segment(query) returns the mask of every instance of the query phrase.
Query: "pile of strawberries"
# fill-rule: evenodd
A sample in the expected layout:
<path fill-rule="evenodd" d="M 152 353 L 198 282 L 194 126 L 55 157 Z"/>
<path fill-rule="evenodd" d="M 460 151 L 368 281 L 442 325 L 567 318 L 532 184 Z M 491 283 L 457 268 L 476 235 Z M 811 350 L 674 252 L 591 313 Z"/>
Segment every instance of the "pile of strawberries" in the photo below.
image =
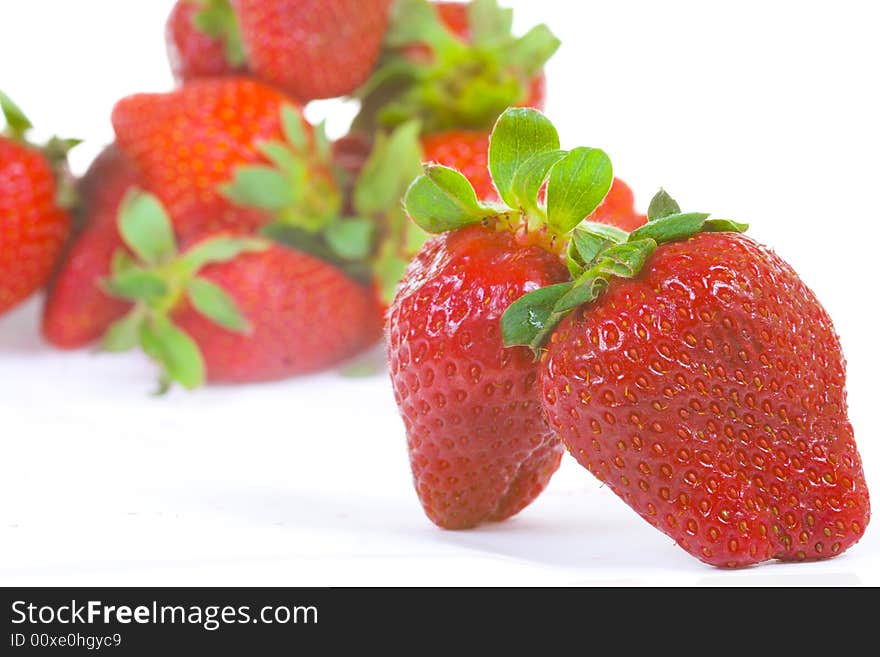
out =
<path fill-rule="evenodd" d="M 662 190 L 642 216 L 604 151 L 594 148 L 562 149 L 556 129 L 542 113 L 546 85 L 542 68 L 560 44 L 544 25 L 514 37 L 511 11 L 490 0 L 461 3 L 414 0 L 179 0 L 168 21 L 169 55 L 179 86 L 174 92 L 126 97 L 112 111 L 116 139 L 77 182 L 66 171 L 65 154 L 76 142 L 56 138 L 39 149 L 24 141 L 31 124 L 11 99 L 0 94 L 8 131 L 0 140 L 0 314 L 48 284 L 42 331 L 49 343 L 66 350 L 99 342 L 107 352 L 141 349 L 159 365 L 161 388 L 278 379 L 332 367 L 380 341 L 384 326 L 392 385 L 406 430 L 416 490 L 429 519 L 445 529 L 465 529 L 516 515 L 545 489 L 567 451 L 645 519 L 705 563 L 731 567 L 771 560 L 812 560 L 838 555 L 860 539 L 870 519 L 869 495 L 847 413 L 844 358 L 832 322 L 811 291 L 779 256 L 744 235 L 746 225 L 683 210 Z M 334 142 L 302 115 L 310 100 L 355 97 L 361 107 L 348 135 Z"/>

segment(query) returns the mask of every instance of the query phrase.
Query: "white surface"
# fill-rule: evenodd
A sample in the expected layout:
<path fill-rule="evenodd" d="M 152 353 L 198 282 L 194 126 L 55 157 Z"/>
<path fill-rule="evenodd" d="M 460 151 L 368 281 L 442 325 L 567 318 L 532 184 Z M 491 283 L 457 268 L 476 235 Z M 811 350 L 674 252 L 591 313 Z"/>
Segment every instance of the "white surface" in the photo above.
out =
<path fill-rule="evenodd" d="M 541 498 L 513 521 L 466 533 L 440 532 L 423 517 L 410 482 L 403 433 L 385 376 L 351 380 L 334 373 L 272 385 L 212 389 L 157 399 L 148 396 L 154 373 L 140 357 L 52 352 L 37 336 L 38 299 L 0 321 L 0 584 L 181 585 L 677 584 L 880 584 L 880 531 L 874 522 L 862 542 L 837 559 L 813 564 L 770 565 L 729 573 L 699 564 L 640 519 L 569 460 Z M 568 146 L 587 144 L 606 148 L 643 203 L 662 184 L 686 206 L 753 223 L 752 234 L 791 261 L 833 315 L 848 358 L 851 416 L 873 493 L 880 494 L 880 447 L 876 438 L 877 325 L 876 253 L 880 232 L 876 64 L 880 59 L 872 4 L 855 0 L 835 3 L 742 1 L 730 6 L 695 1 L 586 3 L 514 1 L 522 25 L 545 19 L 566 44 L 550 68 L 550 114 Z M 74 160 L 80 171 L 112 134 L 107 119 L 114 100 L 128 93 L 169 87 L 161 29 L 171 2 L 28 0 L 0 21 L 1 84 L 45 130 L 88 138 Z M 311 111 L 330 115 L 339 133 L 347 112 L 325 103 Z"/>

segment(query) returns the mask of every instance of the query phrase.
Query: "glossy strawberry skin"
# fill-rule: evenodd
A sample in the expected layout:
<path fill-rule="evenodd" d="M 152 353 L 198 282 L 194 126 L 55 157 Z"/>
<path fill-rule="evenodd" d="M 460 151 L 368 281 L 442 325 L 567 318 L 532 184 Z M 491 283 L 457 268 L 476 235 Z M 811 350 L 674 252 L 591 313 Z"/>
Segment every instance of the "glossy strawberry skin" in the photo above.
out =
<path fill-rule="evenodd" d="M 541 363 L 540 383 L 543 405 L 549 422 L 577 460 L 646 519 L 697 558 L 716 566 L 741 566 L 771 559 L 806 560 L 829 558 L 844 551 L 861 537 L 870 518 L 868 491 L 847 413 L 844 358 L 829 316 L 794 271 L 776 255 L 743 235 L 701 234 L 688 241 L 660 246 L 636 280 L 616 280 L 597 302 L 570 315 L 555 332 Z"/>
<path fill-rule="evenodd" d="M 197 3 L 190 0 L 178 0 L 174 6 L 166 24 L 166 41 L 169 59 L 176 80 L 182 83 L 199 78 L 208 77 L 242 75 L 247 67 L 233 67 L 228 63 L 225 47 L 222 40 L 208 35 L 199 30 L 194 23 L 194 17 L 201 9 Z"/>
<path fill-rule="evenodd" d="M 211 232 L 226 230 L 251 232 L 271 220 L 267 213 L 235 206 L 220 193 L 219 186 L 232 180 L 237 166 L 267 163 L 257 147 L 261 141 L 283 140 L 280 115 L 283 104 L 296 106 L 290 99 L 268 86 L 248 78 L 232 77 L 193 81 L 176 91 L 164 94 L 140 94 L 123 99 L 114 108 L 112 119 L 119 147 L 139 170 L 148 188 L 159 196 L 171 216 L 175 229 L 184 240 Z"/>
<path fill-rule="evenodd" d="M 590 217 L 590 221 L 616 226 L 628 232 L 632 232 L 647 222 L 647 217 L 635 209 L 633 192 L 627 184 L 619 178 L 615 178 L 611 189 L 603 202 Z"/>
<path fill-rule="evenodd" d="M 60 349 L 74 349 L 86 346 L 99 339 L 114 321 L 122 317 L 130 307 L 130 303 L 108 296 L 101 287 L 101 280 L 110 275 L 111 264 L 114 253 L 124 246 L 117 228 L 118 209 L 128 190 L 142 185 L 139 174 L 115 146 L 109 146 L 93 163 L 77 186 L 81 207 L 82 230 L 63 258 L 50 286 L 42 318 L 42 332 L 47 341 Z"/>
<path fill-rule="evenodd" d="M 239 18 L 250 67 L 258 77 L 283 89 L 304 103 L 315 99 L 336 97 L 351 93 L 367 79 L 376 62 L 388 23 L 391 0 L 278 0 L 274 2 L 263 0 L 234 0 L 233 5 Z"/>
<path fill-rule="evenodd" d="M 410 266 L 387 316 L 386 331 L 389 367 L 396 400 L 405 425 L 415 486 L 427 517 L 445 529 L 463 529 L 513 516 L 537 497 L 558 467 L 563 449 L 542 419 L 536 383 L 536 362 L 527 348 L 503 348 L 499 321 L 509 304 L 528 291 L 565 280 L 567 273 L 557 257 L 536 246 L 519 246 L 510 232 L 499 232 L 477 226 L 431 238 Z"/>
<path fill-rule="evenodd" d="M 208 381 L 216 383 L 241 383 L 274 380 L 314 372 L 331 367 L 357 354 L 380 339 L 382 330 L 381 314 L 371 290 L 355 281 L 336 268 L 308 254 L 279 245 L 274 245 L 264 252 L 243 255 L 228 263 L 207 266 L 200 274 L 220 286 L 230 295 L 254 330 L 246 335 L 228 331 L 209 321 L 186 304 L 173 314 L 173 321 L 197 342 L 205 359 Z"/>
<path fill-rule="evenodd" d="M 422 138 L 423 158 L 425 162 L 437 163 L 459 170 L 471 183 L 477 193 L 478 198 L 489 201 L 499 201 L 498 194 L 493 184 L 488 166 L 489 134 L 477 131 L 453 130 L 429 135 Z"/>
<path fill-rule="evenodd" d="M 45 285 L 63 248 L 71 227 L 70 215 L 55 204 L 57 191 L 54 171 L 41 152 L 0 136 L 0 315 L 27 298 Z"/>

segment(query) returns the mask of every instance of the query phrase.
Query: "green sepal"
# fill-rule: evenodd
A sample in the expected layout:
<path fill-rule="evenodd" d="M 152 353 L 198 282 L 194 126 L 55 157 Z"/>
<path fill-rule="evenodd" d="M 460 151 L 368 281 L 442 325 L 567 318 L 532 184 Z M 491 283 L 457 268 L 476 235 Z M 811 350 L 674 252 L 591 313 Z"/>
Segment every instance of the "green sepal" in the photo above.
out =
<path fill-rule="evenodd" d="M 415 43 L 423 43 L 428 44 L 437 49 L 447 48 L 456 39 L 449 33 L 432 4 L 424 0 L 397 0 L 392 11 L 389 27 L 385 37 L 385 43 L 387 47 L 395 48 L 402 47 Z"/>
<path fill-rule="evenodd" d="M 281 109 L 281 121 L 283 132 L 288 143 L 300 151 L 304 151 L 308 146 L 308 136 L 306 132 L 303 120 L 299 112 L 291 106 L 284 104 Z"/>
<path fill-rule="evenodd" d="M 220 186 L 220 192 L 235 204 L 270 211 L 280 211 L 295 203 L 303 191 L 301 186 L 304 182 L 295 179 L 270 166 L 260 165 L 244 165 L 236 168 L 232 182 Z M 299 169 L 304 172 L 305 166 Z M 288 162 L 292 167 L 294 162 Z"/>
<path fill-rule="evenodd" d="M 522 37 L 515 42 L 508 52 L 505 62 L 511 65 L 515 65 L 529 77 L 536 75 L 560 48 L 561 42 L 546 25 L 542 24 L 534 27 Z"/>
<path fill-rule="evenodd" d="M 468 25 L 473 43 L 478 45 L 493 46 L 510 39 L 513 27 L 513 10 L 509 8 L 502 8 L 496 0 L 472 0 L 468 6 Z"/>
<path fill-rule="evenodd" d="M 550 174 L 547 191 L 547 221 L 551 228 L 559 233 L 568 233 L 583 220 L 595 211 L 606 197 L 613 183 L 613 169 L 610 159 L 604 151 L 594 148 L 581 147 L 572 150 L 554 166 Z"/>
<path fill-rule="evenodd" d="M 653 220 L 637 229 L 631 233 L 629 239 L 633 241 L 641 239 L 652 239 L 659 243 L 664 243 L 687 238 L 699 232 L 703 227 L 710 214 L 700 213 L 686 213 L 669 215 Z"/>
<path fill-rule="evenodd" d="M 526 108 L 511 108 L 504 112 L 497 121 L 491 135 L 488 155 L 489 167 L 493 180 L 501 198 L 510 208 L 518 207 L 520 199 L 515 188 L 515 181 L 520 168 L 536 156 L 550 152 L 558 151 L 560 147 L 559 135 L 554 126 L 547 117 L 537 110 Z M 518 190 L 524 195 L 526 190 Z"/>
<path fill-rule="evenodd" d="M 271 247 L 271 241 L 257 237 L 216 237 L 198 243 L 183 254 L 180 259 L 180 266 L 186 273 L 193 274 L 209 264 L 217 264 L 229 262 L 246 253 L 255 253 L 264 251 Z"/>
<path fill-rule="evenodd" d="M 230 331 L 238 333 L 249 333 L 253 328 L 243 315 L 234 300 L 219 286 L 205 278 L 195 276 L 186 286 L 187 295 L 194 308 L 201 314 L 216 324 Z"/>
<path fill-rule="evenodd" d="M 647 216 L 649 221 L 654 221 L 664 217 L 681 213 L 681 209 L 679 205 L 662 187 L 657 194 L 652 199 L 648 209 Z"/>
<path fill-rule="evenodd" d="M 702 232 L 725 232 L 744 233 L 749 229 L 749 225 L 745 223 L 741 223 L 725 219 L 709 219 L 703 224 Z"/>
<path fill-rule="evenodd" d="M 320 122 L 313 130 L 313 141 L 316 160 L 321 163 L 330 163 L 332 158 L 332 144 L 327 133 L 326 123 L 326 119 Z"/>
<path fill-rule="evenodd" d="M 262 141 L 256 144 L 257 149 L 281 171 L 294 180 L 304 179 L 305 175 L 305 165 L 298 157 L 286 142 L 274 140 Z"/>
<path fill-rule="evenodd" d="M 104 289 L 112 296 L 133 301 L 142 301 L 148 303 L 155 302 L 169 294 L 170 289 L 164 278 L 158 273 L 135 266 L 115 275 L 104 281 Z"/>
<path fill-rule="evenodd" d="M 210 37 L 222 40 L 227 62 L 232 68 L 241 68 L 246 62 L 246 55 L 238 20 L 229 0 L 200 0 L 201 9 L 194 14 L 192 20 L 195 28 Z"/>
<path fill-rule="evenodd" d="M 167 382 L 176 382 L 188 390 L 192 390 L 203 385 L 205 380 L 205 364 L 200 349 L 193 339 L 164 316 L 155 316 L 141 323 L 139 338 L 141 347 L 145 353 L 162 367 L 162 381 Z M 162 386 L 167 387 L 167 383 Z"/>
<path fill-rule="evenodd" d="M 573 287 L 573 281 L 553 285 L 528 293 L 510 305 L 501 320 L 502 335 L 505 346 L 527 346 L 536 352 L 547 336 L 554 330 L 561 318 L 554 316 L 554 307 Z"/>
<path fill-rule="evenodd" d="M 134 349 L 139 345 L 141 326 L 145 318 L 144 308 L 137 307 L 121 319 L 113 323 L 107 330 L 102 338 L 101 349 L 106 352 L 117 353 L 127 352 Z"/>
<path fill-rule="evenodd" d="M 26 132 L 34 127 L 32 123 L 18 105 L 7 95 L 0 90 L 0 110 L 5 118 L 9 134 L 14 138 L 19 139 L 23 138 Z"/>
<path fill-rule="evenodd" d="M 122 240 L 145 264 L 156 265 L 166 262 L 176 255 L 177 247 L 171 222 L 161 202 L 153 195 L 137 190 L 130 190 L 121 204 L 119 214 L 119 229 Z"/>
<path fill-rule="evenodd" d="M 569 245 L 567 255 L 568 268 L 574 279 L 580 276 L 585 268 L 591 266 L 599 254 L 614 244 L 618 244 L 626 241 L 629 236 L 626 232 L 615 227 L 608 225 L 589 222 L 584 222 L 573 231 Z"/>
<path fill-rule="evenodd" d="M 400 126 L 389 134 L 379 134 L 369 157 L 360 173 L 353 191 L 354 209 L 361 215 L 385 214 L 391 207 L 398 206 L 409 185 L 422 171 L 422 150 L 419 137 L 421 126 L 417 121 L 410 121 Z"/>
<path fill-rule="evenodd" d="M 541 206 L 540 193 L 553 167 L 561 160 L 568 155 L 568 151 L 560 150 L 553 150 L 535 155 L 527 160 L 519 167 L 513 182 L 513 192 L 517 202 L 516 207 L 535 215 L 543 215 L 544 211 Z"/>
<path fill-rule="evenodd" d="M 480 204 L 471 183 L 459 171 L 440 165 L 425 166 L 424 174 L 415 180 L 406 192 L 404 202 L 407 212 L 416 224 L 429 233 L 439 233 L 478 223 L 493 213 Z"/>
<path fill-rule="evenodd" d="M 324 232 L 327 243 L 337 256 L 345 260 L 360 260 L 366 258 L 371 253 L 375 228 L 374 222 L 367 218 L 350 218 L 329 225 Z"/>

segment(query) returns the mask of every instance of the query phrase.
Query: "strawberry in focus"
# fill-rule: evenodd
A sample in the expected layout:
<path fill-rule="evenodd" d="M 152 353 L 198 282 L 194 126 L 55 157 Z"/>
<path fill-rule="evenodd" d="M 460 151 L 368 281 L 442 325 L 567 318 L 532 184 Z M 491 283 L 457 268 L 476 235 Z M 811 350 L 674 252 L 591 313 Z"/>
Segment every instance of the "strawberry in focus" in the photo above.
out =
<path fill-rule="evenodd" d="M 510 106 L 543 106 L 545 87 L 543 67 L 559 46 L 559 42 L 545 25 L 537 26 L 520 38 L 512 35 L 512 10 L 501 8 L 495 0 L 477 0 L 467 3 L 432 3 L 425 0 L 402 0 L 396 4 L 382 57 L 372 77 L 357 94 L 362 100 L 362 110 L 354 124 L 361 130 L 373 130 L 378 126 L 391 127 L 412 119 L 421 120 L 425 133 L 435 133 L 458 129 L 488 131 L 502 112 Z"/>
<path fill-rule="evenodd" d="M 47 283 L 68 236 L 71 226 L 70 214 L 62 206 L 66 204 L 63 197 L 66 169 L 66 153 L 75 142 L 54 139 L 43 149 L 36 148 L 25 141 L 25 136 L 32 126 L 20 109 L 4 94 L 0 91 L 0 108 L 7 124 L 6 132 L 0 133 L 0 315 L 29 297 Z"/>
<path fill-rule="evenodd" d="M 388 312 L 386 328 L 388 362 L 395 397 L 406 428 L 408 449 L 416 490 L 427 516 L 436 524 L 447 529 L 466 529 L 484 522 L 500 521 L 522 510 L 539 495 L 561 463 L 562 447 L 542 418 L 537 384 L 537 365 L 528 349 L 504 347 L 498 321 L 511 303 L 534 289 L 560 284 L 569 278 L 562 256 L 563 235 L 598 206 L 610 188 L 613 176 L 607 156 L 595 149 L 560 150 L 557 132 L 542 115 L 532 110 L 509 110 L 499 119 L 491 139 L 488 162 L 501 202 L 486 205 L 463 174 L 440 164 L 428 165 L 406 194 L 405 205 L 412 219 L 426 231 L 440 234 L 428 241 L 410 266 Z M 588 191 L 574 199 L 565 192 L 574 184 L 584 184 Z M 541 190 L 548 177 L 548 205 L 541 200 Z M 543 151 L 553 152 L 555 158 L 539 157 Z M 517 175 L 520 168 L 531 175 Z"/>
<path fill-rule="evenodd" d="M 42 334 L 52 345 L 64 349 L 74 349 L 88 345 L 100 338 L 111 324 L 126 313 L 131 304 L 107 294 L 101 283 L 110 273 L 113 256 L 123 245 L 117 226 L 117 219 L 121 203 L 130 190 L 141 185 L 139 174 L 115 146 L 111 145 L 100 154 L 77 185 L 79 202 L 78 213 L 81 225 L 79 232 L 63 259 L 50 284 L 42 319 Z"/>
<path fill-rule="evenodd" d="M 259 78 L 279 87 L 303 103 L 317 99 L 338 97 L 351 93 L 368 78 L 378 57 L 388 23 L 391 0 L 233 0 L 233 5 L 239 18 L 242 36 L 250 68 Z"/>
<path fill-rule="evenodd" d="M 539 381 L 543 407 L 549 423 L 575 458 L 644 518 L 697 558 L 715 566 L 738 567 L 773 559 L 796 562 L 837 556 L 861 538 L 870 518 L 869 496 L 846 405 L 845 363 L 837 335 L 825 310 L 792 268 L 771 251 L 740 233 L 747 227 L 725 220 L 710 220 L 706 214 L 683 212 L 663 191 L 652 201 L 647 224 L 631 233 L 612 234 L 601 224 L 584 225 L 573 249 L 579 252 L 572 283 L 531 293 L 512 306 L 502 322 L 506 345 L 526 344 L 542 353 Z"/>
<path fill-rule="evenodd" d="M 228 0 L 177 0 L 166 23 L 166 41 L 169 59 L 176 81 L 183 83 L 199 78 L 238 75 L 246 72 L 246 64 L 237 19 Z"/>

